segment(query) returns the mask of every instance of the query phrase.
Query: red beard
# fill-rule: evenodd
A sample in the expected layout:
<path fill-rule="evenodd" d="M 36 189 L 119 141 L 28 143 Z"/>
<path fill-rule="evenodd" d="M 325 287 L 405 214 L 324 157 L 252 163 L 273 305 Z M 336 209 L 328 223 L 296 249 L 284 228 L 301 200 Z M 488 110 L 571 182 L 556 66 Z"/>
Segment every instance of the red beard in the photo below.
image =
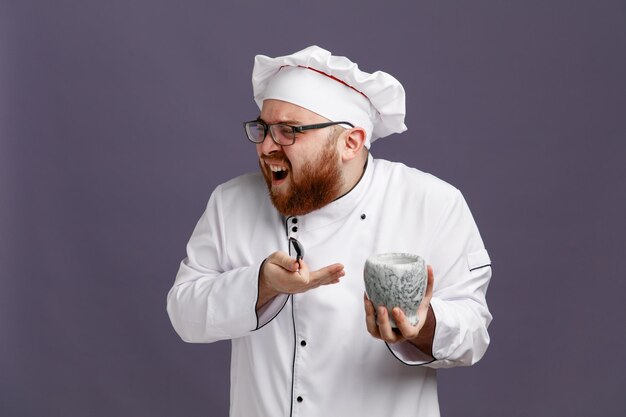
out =
<path fill-rule="evenodd" d="M 288 168 L 289 184 L 286 190 L 277 191 L 272 189 L 272 173 L 263 161 L 263 157 L 258 161 L 268 188 L 271 200 L 276 209 L 285 216 L 297 216 L 306 214 L 323 207 L 338 197 L 342 186 L 341 170 L 338 160 L 338 152 L 332 140 L 314 162 L 307 162 L 298 173 L 298 177 L 296 181 L 290 162 L 282 151 L 271 154 L 267 159 L 274 161 L 282 161 Z"/>

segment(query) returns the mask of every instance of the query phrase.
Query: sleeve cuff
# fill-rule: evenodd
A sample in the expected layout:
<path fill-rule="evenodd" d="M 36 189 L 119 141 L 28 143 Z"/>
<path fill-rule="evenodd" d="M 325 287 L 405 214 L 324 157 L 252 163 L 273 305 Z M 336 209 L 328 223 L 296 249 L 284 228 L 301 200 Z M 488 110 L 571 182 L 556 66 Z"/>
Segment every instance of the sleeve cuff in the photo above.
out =
<path fill-rule="evenodd" d="M 255 330 L 260 329 L 276 317 L 282 310 L 286 304 L 289 297 L 289 294 L 282 294 L 277 296 L 268 302 L 263 306 L 256 311 L 257 319 L 257 325 Z M 258 303 L 258 280 L 260 277 L 261 269 L 266 261 L 264 259 L 260 265 L 258 269 L 257 282 L 257 297 L 256 299 Z"/>
<path fill-rule="evenodd" d="M 407 341 L 391 345 L 387 343 L 386 344 L 391 353 L 399 360 L 405 364 L 411 366 L 420 366 L 429 364 L 435 361 L 435 359 L 419 350 L 416 346 Z"/>

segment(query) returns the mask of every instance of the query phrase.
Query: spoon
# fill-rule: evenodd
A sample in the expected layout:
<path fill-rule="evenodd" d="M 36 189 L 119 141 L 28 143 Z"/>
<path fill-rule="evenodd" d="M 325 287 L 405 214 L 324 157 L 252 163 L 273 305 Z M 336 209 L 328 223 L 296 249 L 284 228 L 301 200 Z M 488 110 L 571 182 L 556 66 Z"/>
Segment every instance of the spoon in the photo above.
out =
<path fill-rule="evenodd" d="M 296 239 L 290 236 L 289 240 L 290 252 L 290 256 L 294 251 L 296 255 L 296 260 L 298 261 L 304 257 L 304 248 L 300 242 Z"/>

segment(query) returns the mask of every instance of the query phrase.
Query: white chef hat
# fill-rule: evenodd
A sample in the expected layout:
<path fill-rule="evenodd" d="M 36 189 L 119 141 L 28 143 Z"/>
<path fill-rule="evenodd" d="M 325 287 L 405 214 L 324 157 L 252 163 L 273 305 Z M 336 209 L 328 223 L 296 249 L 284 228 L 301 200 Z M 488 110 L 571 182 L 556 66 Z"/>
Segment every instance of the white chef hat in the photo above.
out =
<path fill-rule="evenodd" d="M 377 71 L 372 74 L 360 71 L 357 64 L 342 56 L 334 56 L 328 51 L 317 46 L 311 46 L 291 55 L 273 58 L 262 55 L 256 55 L 252 77 L 254 99 L 261 110 L 264 99 L 274 99 L 286 101 L 308 109 L 332 121 L 347 121 L 366 130 L 366 148 L 370 147 L 371 142 L 379 138 L 395 133 L 401 133 L 407 129 L 404 123 L 405 111 L 405 92 L 399 81 L 385 72 Z"/>

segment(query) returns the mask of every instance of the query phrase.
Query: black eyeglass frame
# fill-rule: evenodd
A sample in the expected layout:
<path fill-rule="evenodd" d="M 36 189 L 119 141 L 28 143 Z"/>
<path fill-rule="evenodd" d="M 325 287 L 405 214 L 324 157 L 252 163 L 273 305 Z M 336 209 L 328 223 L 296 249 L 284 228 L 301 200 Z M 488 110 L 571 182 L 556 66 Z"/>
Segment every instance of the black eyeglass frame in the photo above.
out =
<path fill-rule="evenodd" d="M 256 144 L 263 143 L 269 130 L 272 139 L 275 143 L 281 146 L 289 146 L 294 144 L 296 139 L 295 135 L 304 131 L 324 128 L 336 125 L 344 124 L 354 128 L 355 126 L 349 122 L 344 121 L 334 122 L 328 122 L 315 124 L 296 126 L 283 123 L 268 124 L 261 120 L 253 120 L 251 121 L 243 122 L 244 130 L 249 141 Z M 291 143 L 285 144 L 280 143 L 274 136 L 274 134 L 271 129 L 272 126 L 283 126 L 291 128 L 292 130 L 293 139 Z M 259 141 L 253 140 L 248 133 L 247 125 L 251 123 L 259 124 L 264 127 L 264 133 L 263 138 Z"/>

